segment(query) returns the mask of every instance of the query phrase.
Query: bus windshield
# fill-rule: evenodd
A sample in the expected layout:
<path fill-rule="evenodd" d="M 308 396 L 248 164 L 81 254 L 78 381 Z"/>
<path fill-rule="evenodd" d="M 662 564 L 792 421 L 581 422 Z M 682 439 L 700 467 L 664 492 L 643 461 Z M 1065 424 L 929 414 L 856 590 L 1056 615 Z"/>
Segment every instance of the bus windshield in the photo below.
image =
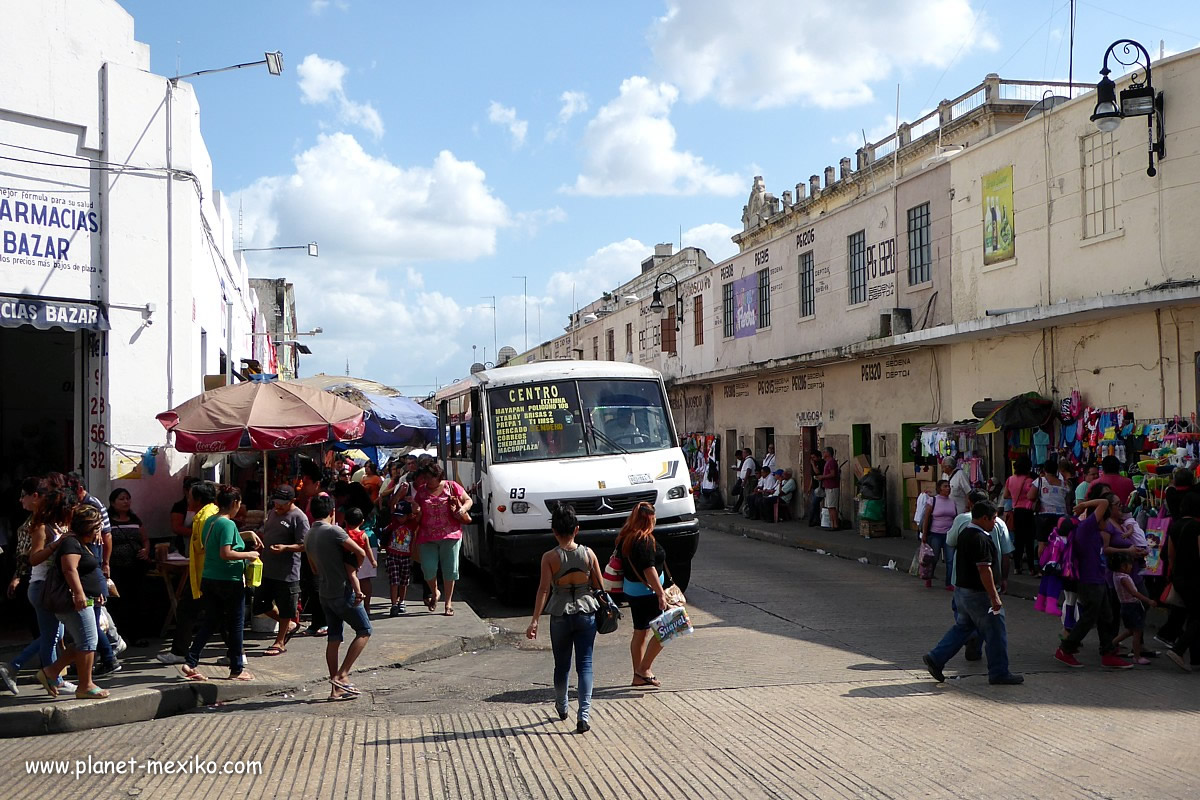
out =
<path fill-rule="evenodd" d="M 494 460 L 498 463 L 652 451 L 675 446 L 661 388 L 657 381 L 629 379 L 589 379 L 556 381 L 490 389 L 488 393 Z"/>

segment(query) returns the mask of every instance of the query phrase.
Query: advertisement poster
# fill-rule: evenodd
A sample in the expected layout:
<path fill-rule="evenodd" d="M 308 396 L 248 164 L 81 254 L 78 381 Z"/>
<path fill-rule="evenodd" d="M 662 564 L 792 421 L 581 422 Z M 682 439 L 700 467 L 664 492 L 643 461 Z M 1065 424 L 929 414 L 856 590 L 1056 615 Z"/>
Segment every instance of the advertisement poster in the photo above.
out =
<path fill-rule="evenodd" d="M 1013 169 L 1011 165 L 982 176 L 984 265 L 989 265 L 1015 258 L 1015 236 L 1013 210 Z"/>
<path fill-rule="evenodd" d="M 752 274 L 734 282 L 734 298 L 735 338 L 743 338 L 755 335 L 757 331 L 758 289 L 758 274 Z"/>

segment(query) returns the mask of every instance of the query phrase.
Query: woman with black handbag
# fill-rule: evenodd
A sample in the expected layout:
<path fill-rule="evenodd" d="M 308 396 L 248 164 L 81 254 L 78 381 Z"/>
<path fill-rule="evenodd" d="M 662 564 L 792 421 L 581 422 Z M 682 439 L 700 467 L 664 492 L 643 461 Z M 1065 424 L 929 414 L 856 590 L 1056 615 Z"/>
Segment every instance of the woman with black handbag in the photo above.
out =
<path fill-rule="evenodd" d="M 560 503 L 552 509 L 551 527 L 558 543 L 554 549 L 545 553 L 541 559 L 540 580 L 531 622 L 526 631 L 527 638 L 536 639 L 541 614 L 545 608 L 551 616 L 550 629 L 554 664 L 555 708 L 561 721 L 567 719 L 568 680 L 573 650 L 578 680 L 578 697 L 577 734 L 590 731 L 590 710 L 593 681 L 592 657 L 597 630 L 596 613 L 600 604 L 591 590 L 601 590 L 601 569 L 594 551 L 574 541 L 579 528 L 573 507 Z"/>
<path fill-rule="evenodd" d="M 70 664 L 75 666 L 78 679 L 75 695 L 77 699 L 103 699 L 109 696 L 108 692 L 98 687 L 93 681 L 93 667 L 98 634 L 93 606 L 98 602 L 103 602 L 104 589 L 98 560 L 89 549 L 102 533 L 103 521 L 100 511 L 88 504 L 76 505 L 71 518 L 69 533 L 61 537 L 56 546 L 52 565 L 46 578 L 42 601 L 44 606 L 55 614 L 72 640 L 55 663 L 37 672 L 38 681 L 51 697 L 58 697 L 58 677 Z"/>

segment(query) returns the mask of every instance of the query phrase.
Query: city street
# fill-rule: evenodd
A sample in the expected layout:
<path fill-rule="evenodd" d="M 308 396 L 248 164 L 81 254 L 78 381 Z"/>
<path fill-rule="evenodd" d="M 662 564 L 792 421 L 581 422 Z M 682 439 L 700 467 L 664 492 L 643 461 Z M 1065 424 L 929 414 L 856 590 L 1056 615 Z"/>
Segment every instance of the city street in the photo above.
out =
<path fill-rule="evenodd" d="M 1102 672 L 1089 642 L 1083 670 L 1069 671 L 1052 660 L 1056 623 L 1022 599 L 1007 608 L 1013 669 L 1027 675 L 1023 687 L 991 687 L 981 663 L 951 662 L 946 685 L 935 685 L 919 661 L 950 623 L 949 595 L 900 573 L 721 533 L 705 532 L 688 594 L 696 633 L 666 649 L 656 666 L 663 690 L 630 689 L 628 619 L 616 634 L 599 638 L 591 734 L 580 736 L 552 715 L 550 643 L 522 639 L 529 611 L 499 606 L 474 579 L 465 580 L 463 598 L 505 632 L 497 648 L 406 668 L 356 675 L 364 697 L 353 703 L 329 703 L 307 696 L 258 698 L 177 717 L 87 733 L 0 742 L 0 786 L 8 798 L 35 797 L 63 789 L 89 797 L 566 797 L 1193 798 L 1200 789 L 1194 744 L 1180 744 L 1197 731 L 1200 676 L 1183 674 L 1165 660 L 1133 672 Z M 190 759 L 262 762 L 262 775 L 102 775 L 26 778 L 28 760 L 87 758 L 98 760 Z"/>

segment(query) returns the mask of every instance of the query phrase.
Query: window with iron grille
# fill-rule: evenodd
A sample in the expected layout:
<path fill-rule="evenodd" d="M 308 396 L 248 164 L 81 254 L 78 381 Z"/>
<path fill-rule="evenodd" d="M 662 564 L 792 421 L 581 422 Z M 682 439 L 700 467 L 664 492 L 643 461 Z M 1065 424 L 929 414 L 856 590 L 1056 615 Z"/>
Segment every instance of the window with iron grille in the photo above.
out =
<path fill-rule="evenodd" d="M 594 335 L 593 340 L 593 360 L 599 360 L 599 337 Z"/>
<path fill-rule="evenodd" d="M 758 309 L 757 326 L 759 329 L 769 327 L 771 306 L 769 269 L 765 268 L 758 271 Z"/>
<path fill-rule="evenodd" d="M 815 315 L 815 297 L 814 260 L 812 250 L 799 255 L 800 318 L 809 317 Z"/>
<path fill-rule="evenodd" d="M 613 329 L 608 329 L 606 332 L 606 358 L 610 361 L 615 361 L 615 333 Z"/>
<path fill-rule="evenodd" d="M 860 231 L 848 237 L 849 304 L 854 305 L 867 302 L 867 269 L 865 235 L 865 231 Z"/>
<path fill-rule="evenodd" d="M 732 282 L 723 285 L 723 337 L 730 338 L 735 335 L 734 298 L 734 287 Z"/>
<path fill-rule="evenodd" d="M 1083 206 L 1084 238 L 1090 238 L 1119 229 L 1117 213 L 1117 187 L 1119 176 L 1116 165 L 1114 137 L 1112 133 L 1097 132 L 1082 137 Z"/>
<path fill-rule="evenodd" d="M 677 353 L 676 306 L 673 304 L 667 308 L 667 314 L 661 319 L 660 326 L 661 333 L 660 337 L 661 343 L 661 352 L 672 355 Z"/>
<path fill-rule="evenodd" d="M 694 345 L 698 346 L 703 344 L 704 335 L 703 318 L 703 296 L 698 294 L 694 297 L 693 304 L 693 319 Z"/>
<path fill-rule="evenodd" d="M 931 244 L 929 202 L 907 210 L 908 228 L 908 252 L 909 256 L 908 273 L 908 285 L 917 285 L 931 281 Z"/>
<path fill-rule="evenodd" d="M 625 351 L 628 356 L 633 353 L 633 323 L 626 323 L 625 330 Z"/>

